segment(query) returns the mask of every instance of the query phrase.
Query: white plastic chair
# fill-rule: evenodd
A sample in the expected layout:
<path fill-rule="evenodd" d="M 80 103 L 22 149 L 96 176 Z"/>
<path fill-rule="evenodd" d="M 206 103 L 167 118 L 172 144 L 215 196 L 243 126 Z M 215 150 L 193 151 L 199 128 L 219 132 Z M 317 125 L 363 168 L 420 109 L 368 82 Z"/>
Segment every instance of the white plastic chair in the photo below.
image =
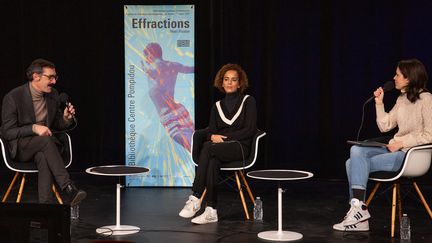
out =
<path fill-rule="evenodd" d="M 26 178 L 26 174 L 31 173 L 38 173 L 37 165 L 33 162 L 19 162 L 12 159 L 7 148 L 7 143 L 4 139 L 0 138 L 0 143 L 2 155 L 3 160 L 5 164 L 10 170 L 15 171 L 15 174 L 7 190 L 2 199 L 2 202 L 6 202 L 7 199 L 18 177 L 21 176 L 21 180 L 16 201 L 18 204 L 21 200 L 23 191 L 25 183 Z M 71 165 L 72 161 L 72 148 L 70 136 L 66 133 L 62 133 L 56 137 L 63 143 L 66 150 L 66 154 L 67 158 L 65 158 L 65 168 L 67 168 Z M 55 186 L 53 184 L 52 189 L 56 197 L 59 204 L 64 204 Z M 64 134 L 66 136 L 61 136 Z"/>
<path fill-rule="evenodd" d="M 372 191 L 366 202 L 366 206 L 370 204 L 377 190 L 382 182 L 393 182 L 392 208 L 391 217 L 391 237 L 394 238 L 396 211 L 396 207 L 398 208 L 399 222 L 402 216 L 402 205 L 400 191 L 400 179 L 405 178 L 412 180 L 413 185 L 430 217 L 432 220 L 432 212 L 415 180 L 415 178 L 422 176 L 427 173 L 431 165 L 432 153 L 432 144 L 426 144 L 412 147 L 407 151 L 402 165 L 398 172 L 386 172 L 382 171 L 370 173 L 369 179 L 377 182 L 372 190 Z"/>
<path fill-rule="evenodd" d="M 253 204 L 255 200 L 251 190 L 244 175 L 244 170 L 250 168 L 255 164 L 258 152 L 258 147 L 259 141 L 266 133 L 258 129 L 257 130 L 253 138 L 251 150 L 248 158 L 245 158 L 245 161 L 238 161 L 226 162 L 222 163 L 221 168 L 222 171 L 234 171 L 234 174 L 238 190 L 243 206 L 246 219 L 250 219 L 244 196 L 242 189 L 242 181 Z M 195 131 L 192 137 L 191 152 L 192 160 L 195 166 L 198 166 L 197 163 L 201 149 L 201 147 L 206 139 L 208 132 L 208 128 L 203 129 L 199 129 Z M 205 197 L 206 189 L 202 195 L 201 199 Z"/>

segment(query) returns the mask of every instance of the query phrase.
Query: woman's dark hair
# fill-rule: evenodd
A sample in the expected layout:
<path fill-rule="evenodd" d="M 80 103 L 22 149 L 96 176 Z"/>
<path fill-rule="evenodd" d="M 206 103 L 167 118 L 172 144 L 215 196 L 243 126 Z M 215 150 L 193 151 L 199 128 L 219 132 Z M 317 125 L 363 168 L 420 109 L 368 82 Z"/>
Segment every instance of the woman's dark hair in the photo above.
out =
<path fill-rule="evenodd" d="M 407 99 L 414 104 L 416 100 L 420 98 L 420 93 L 426 90 L 427 80 L 428 82 L 428 77 L 427 72 L 423 64 L 417 59 L 410 59 L 406 60 L 402 60 L 398 62 L 397 66 L 405 79 L 406 77 L 409 81 L 407 86 L 405 90 L 406 91 Z"/>
<path fill-rule="evenodd" d="M 51 62 L 41 58 L 34 60 L 29 66 L 26 71 L 26 76 L 29 81 L 31 81 L 33 78 L 33 73 L 42 74 L 43 72 L 43 68 L 46 67 L 53 68 L 54 70 L 55 66 L 54 63 Z"/>
<path fill-rule="evenodd" d="M 218 88 L 221 92 L 225 93 L 225 91 L 222 86 L 223 82 L 223 79 L 226 72 L 232 70 L 236 71 L 239 77 L 239 86 L 240 84 L 239 92 L 243 94 L 244 90 L 248 87 L 248 79 L 246 73 L 239 64 L 226 64 L 225 65 L 221 67 L 219 71 L 217 73 L 214 80 L 214 87 Z"/>

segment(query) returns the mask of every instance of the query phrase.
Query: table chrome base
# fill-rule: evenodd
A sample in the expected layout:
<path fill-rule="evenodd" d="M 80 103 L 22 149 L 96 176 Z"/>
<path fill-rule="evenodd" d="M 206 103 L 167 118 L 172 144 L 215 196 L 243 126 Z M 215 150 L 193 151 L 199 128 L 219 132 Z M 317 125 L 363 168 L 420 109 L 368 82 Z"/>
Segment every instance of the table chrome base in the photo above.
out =
<path fill-rule="evenodd" d="M 125 225 L 111 225 L 107 226 L 104 226 L 96 229 L 96 232 L 100 234 L 107 235 L 124 235 L 138 233 L 140 230 L 140 228 L 135 226 Z"/>
<path fill-rule="evenodd" d="M 258 235 L 258 237 L 264 240 L 275 241 L 292 241 L 299 240 L 303 238 L 303 235 L 299 233 L 290 231 L 263 231 L 265 232 L 260 232 Z"/>

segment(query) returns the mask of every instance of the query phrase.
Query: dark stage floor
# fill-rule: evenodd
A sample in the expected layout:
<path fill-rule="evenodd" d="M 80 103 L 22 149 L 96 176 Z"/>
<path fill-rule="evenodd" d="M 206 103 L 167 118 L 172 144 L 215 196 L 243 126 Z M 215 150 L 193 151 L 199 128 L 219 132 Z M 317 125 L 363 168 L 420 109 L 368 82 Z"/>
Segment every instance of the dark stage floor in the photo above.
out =
<path fill-rule="evenodd" d="M 219 223 L 204 225 L 193 225 L 190 221 L 179 217 L 178 212 L 183 206 L 190 192 L 190 188 L 122 188 L 121 205 L 122 214 L 121 223 L 140 227 L 141 231 L 135 234 L 120 236 L 104 236 L 96 234 L 95 229 L 102 226 L 115 224 L 115 178 L 79 174 L 71 176 L 77 179 L 80 186 L 88 192 L 88 197 L 80 206 L 80 217 L 78 221 L 73 221 L 71 225 L 71 242 L 84 243 L 100 240 L 122 240 L 142 243 L 153 242 L 169 242 L 184 243 L 207 242 L 262 242 L 257 237 L 258 232 L 269 230 L 277 230 L 277 183 L 249 179 L 255 196 L 262 196 L 264 207 L 264 223 L 259 223 L 245 220 L 239 197 L 235 190 L 224 184 L 220 185 L 220 192 L 218 209 Z M 397 227 L 395 240 L 390 238 L 390 195 L 389 191 L 376 197 L 369 209 L 372 216 L 370 223 L 371 232 L 363 233 L 344 233 L 332 231 L 332 225 L 340 221 L 346 213 L 348 206 L 346 195 L 346 185 L 344 181 L 331 181 L 312 178 L 304 181 L 294 181 L 283 183 L 283 188 L 287 190 L 283 195 L 283 229 L 302 233 L 304 237 L 300 242 L 399 242 L 399 231 Z M 412 237 L 411 242 L 432 242 L 432 222 L 419 200 L 413 196 L 415 191 L 411 190 L 404 190 L 406 196 L 404 200 L 404 211 L 411 217 Z M 36 190 L 34 186 L 25 187 L 23 202 L 36 202 Z M 431 193 L 432 185 L 421 185 L 427 200 L 432 201 Z M 2 194 L 6 189 L 6 183 L 11 175 L 3 176 L 1 185 Z M 29 179 L 28 185 L 35 181 L 36 177 L 32 175 Z M 404 185 L 403 189 L 409 189 L 408 185 Z M 252 205 L 249 210 L 252 216 Z"/>

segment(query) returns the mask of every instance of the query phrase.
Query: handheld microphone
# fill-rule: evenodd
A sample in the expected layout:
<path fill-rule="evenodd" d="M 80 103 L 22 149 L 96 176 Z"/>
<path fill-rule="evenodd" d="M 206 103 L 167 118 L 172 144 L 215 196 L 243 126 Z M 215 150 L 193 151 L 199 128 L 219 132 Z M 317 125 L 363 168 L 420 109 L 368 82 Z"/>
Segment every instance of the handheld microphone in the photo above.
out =
<path fill-rule="evenodd" d="M 60 102 L 61 103 L 63 108 L 61 109 L 65 110 L 63 109 L 67 107 L 70 105 L 69 99 L 69 96 L 65 93 L 60 93 L 58 98 Z M 74 114 L 71 114 L 73 119 L 75 122 L 76 124 L 76 119 Z M 64 104 L 64 108 L 63 106 Z"/>
<path fill-rule="evenodd" d="M 60 102 L 62 107 L 61 108 L 63 109 L 68 106 L 68 104 L 69 96 L 65 93 L 60 93 L 58 97 L 58 99 Z"/>
<path fill-rule="evenodd" d="M 359 141 L 360 132 L 362 128 L 364 121 L 364 117 L 365 105 L 371 101 L 376 97 L 374 95 L 371 97 L 363 104 L 362 111 L 361 123 L 359 129 L 357 133 L 357 141 Z M 395 87 L 395 85 L 393 81 L 387 81 L 383 86 L 383 91 L 385 92 L 393 90 Z"/>
<path fill-rule="evenodd" d="M 395 87 L 395 85 L 393 81 L 386 81 L 388 82 L 384 83 L 383 87 L 383 91 L 385 92 L 393 90 Z M 371 101 L 376 97 L 374 95 L 368 99 L 365 103 L 367 103 Z"/>
<path fill-rule="evenodd" d="M 393 81 L 387 81 L 383 86 L 384 93 L 385 92 L 390 91 L 394 89 L 395 87 L 395 85 Z"/>
<path fill-rule="evenodd" d="M 65 93 L 60 93 L 58 97 L 57 96 L 57 101 L 61 103 L 60 108 L 62 111 L 63 112 L 65 108 L 69 106 L 70 104 L 69 100 L 69 96 Z M 52 130 L 54 134 L 55 133 L 62 133 L 70 131 L 76 128 L 78 124 L 77 120 L 74 114 L 72 114 L 72 119 L 73 117 L 74 124 L 72 128 L 69 128 L 65 130 L 57 131 Z"/>

